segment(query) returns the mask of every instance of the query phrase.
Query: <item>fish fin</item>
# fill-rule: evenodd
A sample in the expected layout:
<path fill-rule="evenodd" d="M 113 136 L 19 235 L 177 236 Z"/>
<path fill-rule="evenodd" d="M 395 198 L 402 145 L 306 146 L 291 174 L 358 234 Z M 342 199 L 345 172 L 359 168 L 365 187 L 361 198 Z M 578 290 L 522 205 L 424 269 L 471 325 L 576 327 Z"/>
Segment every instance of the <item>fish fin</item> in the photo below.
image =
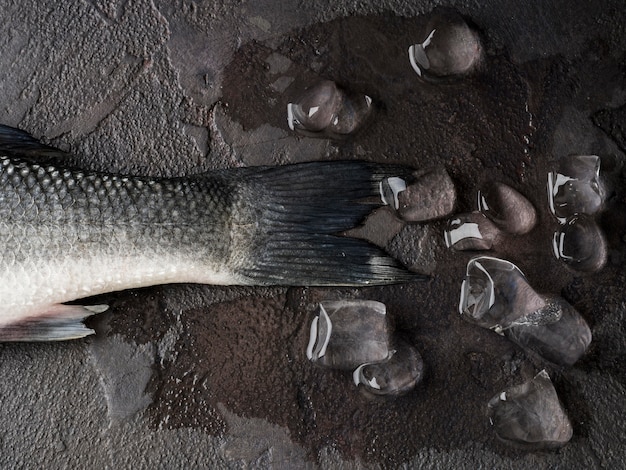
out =
<path fill-rule="evenodd" d="M 44 144 L 25 131 L 5 125 L 0 125 L 0 153 L 8 156 L 26 158 L 39 163 L 54 160 L 54 159 L 68 157 L 68 153 L 53 147 Z"/>
<path fill-rule="evenodd" d="M 255 218 L 259 226 L 249 255 L 241 263 L 240 273 L 251 279 L 254 284 L 273 285 L 342 286 L 378 285 L 428 279 L 425 275 L 411 272 L 379 248 L 363 240 L 346 237 L 343 233 L 363 223 L 366 217 L 375 208 L 384 205 L 380 195 L 380 186 L 383 179 L 392 176 L 401 177 L 410 180 L 414 169 L 396 165 L 382 165 L 356 161 L 332 162 L 316 162 L 274 167 L 249 168 L 245 177 L 246 187 L 251 189 L 256 212 Z"/>
<path fill-rule="evenodd" d="M 93 329 L 87 327 L 83 324 L 83 320 L 91 315 L 103 312 L 107 309 L 108 305 L 98 305 L 88 306 L 56 304 L 45 310 L 44 314 L 26 318 L 16 323 L 0 326 L 0 342 L 7 342 L 61 341 L 81 338 L 96 333 Z"/>

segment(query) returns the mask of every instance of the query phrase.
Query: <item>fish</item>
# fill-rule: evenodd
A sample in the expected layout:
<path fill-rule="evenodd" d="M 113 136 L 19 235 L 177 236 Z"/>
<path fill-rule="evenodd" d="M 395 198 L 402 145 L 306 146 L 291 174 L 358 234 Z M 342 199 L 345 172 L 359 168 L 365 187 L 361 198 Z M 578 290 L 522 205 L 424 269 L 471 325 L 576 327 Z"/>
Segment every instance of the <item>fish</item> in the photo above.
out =
<path fill-rule="evenodd" d="M 84 170 L 68 164 L 68 153 L 47 145 L 22 130 L 0 124 L 0 341 L 57 341 L 81 338 L 95 332 L 83 323 L 88 316 L 105 311 L 109 306 L 68 303 L 100 294 L 161 284 L 180 283 L 261 286 L 360 286 L 392 284 L 426 279 L 424 275 L 410 271 L 379 248 L 364 240 L 346 236 L 347 231 L 360 225 L 372 210 L 383 205 L 379 189 L 384 178 L 393 177 L 411 178 L 412 169 L 404 166 L 353 161 L 321 161 L 288 165 L 233 168 L 184 177 L 161 178 L 121 175 Z"/>

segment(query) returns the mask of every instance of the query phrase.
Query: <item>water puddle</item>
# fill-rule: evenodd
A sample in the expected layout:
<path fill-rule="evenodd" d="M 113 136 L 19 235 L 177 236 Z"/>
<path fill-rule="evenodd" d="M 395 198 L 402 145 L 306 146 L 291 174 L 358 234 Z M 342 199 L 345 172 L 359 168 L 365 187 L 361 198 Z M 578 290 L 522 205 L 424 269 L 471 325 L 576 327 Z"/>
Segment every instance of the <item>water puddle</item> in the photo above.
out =
<path fill-rule="evenodd" d="M 424 248 L 429 251 L 427 269 L 433 276 L 431 282 L 380 288 L 263 290 L 263 298 L 256 294 L 183 311 L 174 357 L 158 364 L 149 388 L 154 400 L 149 409 L 156 427 L 197 427 L 216 434 L 228 431 L 219 406 L 239 416 L 264 419 L 289 429 L 290 437 L 314 457 L 329 444 L 346 458 L 396 465 L 408 460 L 422 448 L 463 449 L 472 441 L 502 454 L 516 453 L 499 444 L 486 419 L 486 405 L 496 393 L 532 379 L 539 370 L 552 367 L 540 358 L 526 354 L 506 338 L 464 322 L 457 311 L 462 277 L 472 253 L 447 249 L 443 236 L 447 221 L 440 219 L 396 230 L 387 247 L 419 270 Z M 605 169 L 612 197 L 597 222 L 602 228 L 611 255 L 604 269 L 590 277 L 580 277 L 552 255 L 552 242 L 559 225 L 547 202 L 546 177 L 553 167 L 556 130 L 564 107 L 583 103 L 576 89 L 566 85 L 575 80 L 591 82 L 592 70 L 556 57 L 516 65 L 486 37 L 479 72 L 443 83 L 420 80 L 406 55 L 410 46 L 424 42 L 417 33 L 427 25 L 428 17 L 412 18 L 383 15 L 337 19 L 267 41 L 243 44 L 226 68 L 221 104 L 232 144 L 251 142 L 236 148 L 241 162 L 272 163 L 266 143 L 282 138 L 280 164 L 315 159 L 355 159 L 400 163 L 419 168 L 445 168 L 456 188 L 456 215 L 476 212 L 477 191 L 488 183 L 499 182 L 511 188 L 505 195 L 483 192 L 483 210 L 496 215 L 510 233 L 496 237 L 483 249 L 520 267 L 535 289 L 565 297 L 593 327 L 611 308 L 594 306 L 626 301 L 623 290 L 626 231 L 623 221 L 612 224 L 626 204 L 624 182 L 617 162 Z M 424 379 L 410 392 L 393 400 L 376 400 L 359 392 L 349 371 L 324 370 L 307 360 L 310 326 L 317 303 L 348 298 L 383 301 L 399 338 L 418 349 L 424 361 Z M 306 89 L 325 79 L 332 94 L 342 89 L 366 98 L 372 112 L 361 128 L 337 138 L 338 131 L 330 129 L 339 111 L 314 104 L 294 107 Z M 389 180 L 381 193 L 396 208 L 403 182 Z M 448 232 L 459 240 L 475 236 L 471 219 Z M 612 361 L 592 352 L 581 367 L 615 367 Z M 318 135 L 303 135 L 295 128 L 318 117 L 325 122 L 305 129 L 330 140 L 322 146 Z M 577 393 L 565 394 L 565 409 L 586 408 Z M 526 209 L 518 218 L 500 211 L 508 204 Z M 574 434 L 585 433 L 587 424 L 573 415 Z M 123 318 L 113 325 L 113 333 L 120 333 L 125 327 Z M 420 236 L 415 230 L 428 234 L 429 243 L 422 243 Z M 615 375 L 626 387 L 626 375 Z M 517 191 L 529 200 L 523 205 Z M 557 393 L 562 385 L 553 377 Z M 599 155 L 607 147 L 599 143 Z"/>

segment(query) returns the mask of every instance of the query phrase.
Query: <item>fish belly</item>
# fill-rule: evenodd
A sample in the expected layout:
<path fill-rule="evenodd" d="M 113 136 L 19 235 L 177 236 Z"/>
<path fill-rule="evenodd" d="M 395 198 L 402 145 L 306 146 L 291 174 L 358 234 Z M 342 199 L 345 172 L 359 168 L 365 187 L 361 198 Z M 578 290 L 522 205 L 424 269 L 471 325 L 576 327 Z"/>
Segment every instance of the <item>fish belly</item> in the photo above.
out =
<path fill-rule="evenodd" d="M 220 266 L 210 266 L 173 253 L 152 252 L 141 255 L 128 253 L 116 255 L 94 252 L 73 257 L 68 255 L 57 259 L 31 258 L 22 263 L 4 266 L 0 275 L 0 297 L 3 307 L 0 313 L 0 326 L 48 315 L 53 306 L 70 301 L 109 292 L 161 284 L 188 282 L 221 285 L 237 283 L 235 277 Z"/>

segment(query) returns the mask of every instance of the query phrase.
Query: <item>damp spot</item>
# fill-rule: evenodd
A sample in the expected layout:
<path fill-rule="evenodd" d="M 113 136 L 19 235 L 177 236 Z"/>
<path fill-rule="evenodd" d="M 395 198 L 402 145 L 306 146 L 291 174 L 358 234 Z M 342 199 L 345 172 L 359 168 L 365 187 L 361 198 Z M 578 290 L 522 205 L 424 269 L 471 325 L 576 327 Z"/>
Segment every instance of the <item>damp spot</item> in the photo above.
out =
<path fill-rule="evenodd" d="M 395 181 L 382 191 L 389 204 L 372 217 L 372 225 L 358 234 L 388 247 L 397 258 L 418 269 L 425 267 L 433 277 L 426 283 L 359 289 L 260 289 L 212 302 L 209 295 L 161 318 L 159 300 L 147 303 L 144 327 L 129 302 L 115 306 L 118 318 L 112 322 L 113 334 L 134 334 L 168 344 L 168 357 L 157 362 L 147 389 L 153 401 L 147 408 L 155 428 L 194 427 L 215 435 L 227 436 L 234 416 L 259 420 L 288 429 L 290 438 L 314 461 L 329 445 L 341 458 L 390 467 L 403 465 L 421 451 L 466 449 L 472 442 L 496 454 L 519 456 L 514 450 L 503 450 L 485 418 L 485 405 L 497 391 L 516 386 L 550 364 L 503 336 L 463 321 L 459 314 L 459 284 L 472 254 L 445 249 L 443 237 L 449 205 L 428 220 L 401 221 L 397 211 L 412 186 Z M 506 274 L 520 292 L 541 303 L 536 291 L 560 294 L 588 323 L 596 322 L 601 328 L 581 366 L 590 369 L 599 364 L 625 384 L 623 372 L 617 366 L 625 357 L 603 343 L 615 344 L 618 325 L 611 316 L 625 300 L 623 263 L 609 261 L 593 276 L 579 276 L 552 255 L 552 239 L 559 226 L 546 201 L 546 174 L 554 170 L 552 149 L 567 138 L 554 139 L 567 107 L 580 106 L 584 111 L 607 108 L 606 99 L 621 83 L 617 81 L 598 87 L 593 46 L 583 51 L 578 62 L 557 55 L 521 63 L 509 60 L 515 51 L 507 51 L 477 19 L 475 26 L 484 49 L 478 69 L 453 81 L 420 82 L 406 55 L 410 46 L 425 42 L 419 33 L 428 27 L 428 15 L 412 18 L 383 14 L 374 16 L 352 16 L 310 26 L 270 40 L 242 44 L 223 71 L 220 119 L 224 147 L 232 150 L 234 160 L 252 164 L 287 163 L 308 160 L 357 159 L 445 170 L 448 199 L 460 215 L 475 212 L 477 191 L 496 181 L 519 192 L 535 210 L 533 228 L 501 216 L 499 206 L 509 207 L 505 197 L 484 192 L 488 216 L 512 232 L 490 247 L 496 257 L 509 259 L 521 270 Z M 406 343 L 417 347 L 424 362 L 424 375 L 414 389 L 394 400 L 378 402 L 356 392 L 351 371 L 323 369 L 306 358 L 311 319 L 319 302 L 346 299 L 370 299 L 385 303 L 390 321 Z M 331 81 L 340 89 L 371 98 L 374 110 L 363 127 L 339 140 L 293 133 L 286 118 L 287 105 L 320 81 Z M 599 221 L 612 259 L 625 259 L 623 212 L 626 198 L 619 155 L 606 176 L 612 188 Z M 624 107 L 595 113 L 594 122 L 623 148 L 621 119 Z M 573 154 L 584 151 L 596 154 L 610 147 L 602 141 L 599 149 L 570 149 Z M 601 88 L 595 94 L 602 103 L 589 103 L 587 91 Z M 588 129 L 569 126 L 566 134 L 574 136 Z M 488 298 L 486 284 L 471 296 Z M 138 295 L 144 300 L 159 290 L 149 288 Z M 441 185 L 429 184 L 419 189 L 434 193 Z M 525 285 L 533 285 L 533 293 L 526 292 Z"/>

